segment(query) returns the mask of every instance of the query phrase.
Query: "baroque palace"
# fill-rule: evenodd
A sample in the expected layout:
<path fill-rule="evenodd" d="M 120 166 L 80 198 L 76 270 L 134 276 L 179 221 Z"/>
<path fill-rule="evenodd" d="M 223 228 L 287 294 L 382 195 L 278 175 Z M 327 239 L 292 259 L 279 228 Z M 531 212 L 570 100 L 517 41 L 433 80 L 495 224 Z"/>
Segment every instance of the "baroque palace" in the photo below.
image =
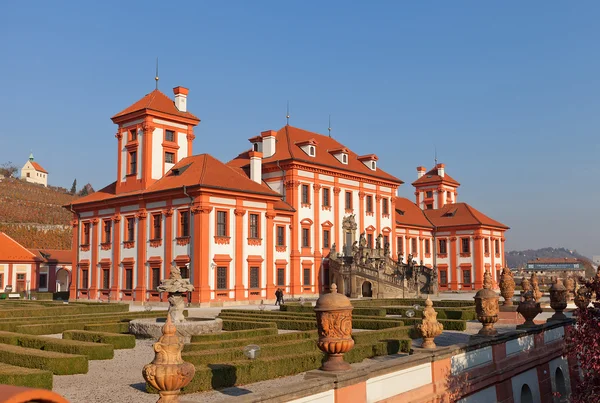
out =
<path fill-rule="evenodd" d="M 73 212 L 73 272 L 70 287 L 70 298 L 119 300 L 142 302 L 160 300 L 157 288 L 161 279 L 168 277 L 172 266 L 176 265 L 195 287 L 190 297 L 192 303 L 228 302 L 272 299 L 277 288 L 292 296 L 312 296 L 327 290 L 332 278 L 328 268 L 330 250 L 349 255 L 359 239 L 370 248 L 383 243 L 392 260 L 410 255 L 426 267 L 435 268 L 440 290 L 471 290 L 481 288 L 484 271 L 491 271 L 495 286 L 504 263 L 504 235 L 508 227 L 486 216 L 467 204 L 457 202 L 458 182 L 446 174 L 444 164 L 437 164 L 430 170 L 418 166 L 415 187 L 416 202 L 396 196 L 402 181 L 379 168 L 377 155 L 372 154 L 358 155 L 332 138 L 287 125 L 278 131 L 269 130 L 249 139 L 252 147 L 226 164 L 207 154 L 193 155 L 194 128 L 201 120 L 187 110 L 188 89 L 176 86 L 173 100 L 157 89 L 114 116 L 118 157 L 117 177 L 114 183 L 65 207 Z"/>

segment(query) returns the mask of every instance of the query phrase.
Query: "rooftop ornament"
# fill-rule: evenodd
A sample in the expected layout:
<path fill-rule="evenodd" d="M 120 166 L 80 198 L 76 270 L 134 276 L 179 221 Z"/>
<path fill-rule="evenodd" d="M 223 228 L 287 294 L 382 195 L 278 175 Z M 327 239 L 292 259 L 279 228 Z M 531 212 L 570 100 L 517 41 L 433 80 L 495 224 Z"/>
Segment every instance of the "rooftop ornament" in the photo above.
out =
<path fill-rule="evenodd" d="M 190 283 L 189 279 L 183 279 L 179 268 L 175 265 L 172 265 L 169 279 L 162 280 L 160 285 L 156 288 L 160 292 L 167 292 L 168 294 L 169 310 L 168 311 L 169 315 L 175 323 L 185 322 L 185 318 L 183 314 L 185 307 L 184 293 L 185 294 L 194 290 L 194 286 Z"/>
<path fill-rule="evenodd" d="M 314 310 L 316 312 L 319 340 L 318 338 L 317 347 L 329 356 L 320 369 L 324 371 L 343 371 L 351 369 L 350 365 L 343 360 L 343 354 L 351 350 L 355 344 L 352 338 L 352 313 L 353 307 L 350 301 L 346 296 L 337 293 L 337 284 L 331 284 L 331 292 L 323 295 L 317 300 Z"/>
<path fill-rule="evenodd" d="M 184 344 L 181 338 L 176 335 L 176 328 L 173 323 L 171 315 L 167 315 L 167 320 L 162 329 L 163 334 L 158 341 L 153 345 L 155 353 L 155 357 L 151 364 L 144 366 L 142 373 L 145 380 L 153 387 L 159 391 L 160 398 L 156 403 L 176 403 L 180 401 L 179 398 L 180 389 L 188 385 L 192 379 L 195 373 L 195 368 L 193 364 L 183 361 L 181 354 Z"/>
<path fill-rule="evenodd" d="M 486 271 L 484 274 L 483 289 L 479 290 L 475 296 L 477 319 L 484 325 L 478 334 L 482 336 L 493 336 L 497 334 L 497 330 L 493 326 L 498 320 L 498 314 L 499 308 L 498 303 L 499 297 L 492 289 L 492 278 L 490 272 Z"/>
<path fill-rule="evenodd" d="M 429 297 L 425 302 L 425 307 L 423 311 L 423 318 L 422 323 L 417 325 L 417 329 L 423 338 L 422 348 L 432 349 L 437 347 L 434 341 L 435 337 L 440 335 L 443 331 L 443 325 L 437 321 L 437 312 L 433 308 L 433 304 Z"/>

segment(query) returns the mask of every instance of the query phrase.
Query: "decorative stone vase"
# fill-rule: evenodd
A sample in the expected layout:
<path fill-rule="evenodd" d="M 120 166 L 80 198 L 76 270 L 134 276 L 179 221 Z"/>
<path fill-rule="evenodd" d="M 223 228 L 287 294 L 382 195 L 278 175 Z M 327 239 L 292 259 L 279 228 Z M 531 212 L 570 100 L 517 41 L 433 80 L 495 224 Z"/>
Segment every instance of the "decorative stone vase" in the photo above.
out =
<path fill-rule="evenodd" d="M 533 320 L 542 310 L 539 303 L 536 303 L 533 297 L 533 291 L 529 290 L 523 294 L 524 300 L 520 302 L 517 308 L 517 312 L 521 314 L 525 318 L 525 322 L 522 324 L 517 326 L 518 329 L 522 328 L 526 328 L 535 327 L 536 325 Z"/>
<path fill-rule="evenodd" d="M 319 338 L 317 344 L 320 350 L 328 355 L 327 359 L 320 369 L 324 371 L 345 371 L 351 368 L 349 364 L 343 360 L 343 354 L 351 350 L 355 344 L 352 338 L 352 313 L 353 307 L 346 296 L 337 293 L 337 288 L 336 284 L 332 284 L 330 288 L 331 292 L 321 296 L 317 301 L 314 310 L 316 314 Z"/>
<path fill-rule="evenodd" d="M 567 318 L 563 311 L 567 306 L 567 288 L 563 284 L 560 278 L 556 277 L 549 291 L 550 295 L 550 306 L 555 310 L 555 314 L 547 321 L 558 321 L 563 320 Z"/>
<path fill-rule="evenodd" d="M 499 297 L 492 289 L 492 280 L 490 272 L 486 271 L 484 274 L 483 289 L 478 291 L 474 298 L 475 299 L 477 319 L 484 325 L 478 334 L 484 336 L 493 336 L 497 334 L 497 330 L 493 326 L 498 320 L 498 314 L 499 308 L 498 303 Z"/>
<path fill-rule="evenodd" d="M 531 276 L 531 284 L 534 298 L 536 302 L 540 301 L 543 295 L 539 288 L 539 282 L 537 276 L 534 271 Z"/>
<path fill-rule="evenodd" d="M 422 323 L 417 325 L 417 330 L 421 335 L 423 339 L 422 348 L 432 349 L 437 347 L 434 341 L 434 338 L 442 333 L 443 329 L 443 325 L 437 321 L 437 312 L 433 308 L 433 304 L 429 297 L 425 302 L 425 307 L 423 312 L 423 316 Z"/>
<path fill-rule="evenodd" d="M 567 290 L 567 301 L 572 300 L 574 299 L 575 291 L 575 283 L 574 279 L 570 276 L 569 275 L 566 279 L 564 284 Z"/>
<path fill-rule="evenodd" d="M 194 286 L 190 283 L 189 279 L 182 278 L 180 270 L 176 265 L 173 265 L 171 269 L 169 279 L 163 279 L 157 289 L 160 292 L 164 292 L 168 293 L 169 308 L 168 312 L 173 321 L 177 323 L 185 322 L 186 320 L 183 314 L 185 307 L 185 301 L 184 297 L 185 293 L 194 291 Z"/>
<path fill-rule="evenodd" d="M 143 376 L 147 383 L 159 391 L 160 398 L 156 403 L 174 403 L 179 402 L 179 397 L 180 389 L 189 384 L 195 373 L 195 368 L 193 364 L 183 361 L 181 354 L 184 344 L 180 338 L 176 335 L 176 328 L 172 320 L 171 315 L 167 315 L 167 320 L 163 328 L 163 336 L 153 345 L 155 353 L 155 357 L 152 363 L 145 365 L 142 372 Z"/>
<path fill-rule="evenodd" d="M 513 303 L 512 298 L 514 294 L 515 287 L 515 283 L 513 273 L 508 267 L 504 267 L 502 271 L 501 278 L 499 285 L 501 294 L 504 299 L 503 306 L 511 306 Z"/>
<path fill-rule="evenodd" d="M 591 293 L 586 286 L 582 285 L 582 286 L 578 288 L 575 296 L 574 301 L 576 305 L 580 310 L 584 310 L 585 309 L 589 306 L 591 299 Z"/>

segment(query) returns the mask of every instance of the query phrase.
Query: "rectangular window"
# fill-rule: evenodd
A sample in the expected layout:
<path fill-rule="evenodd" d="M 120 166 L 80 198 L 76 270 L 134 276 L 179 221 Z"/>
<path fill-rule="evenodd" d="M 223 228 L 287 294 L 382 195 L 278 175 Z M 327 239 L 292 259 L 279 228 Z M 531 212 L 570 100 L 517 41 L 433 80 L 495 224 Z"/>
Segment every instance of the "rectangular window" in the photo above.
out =
<path fill-rule="evenodd" d="M 468 238 L 461 238 L 461 252 L 465 254 L 470 253 L 470 239 Z"/>
<path fill-rule="evenodd" d="M 110 287 L 110 273 L 109 269 L 103 269 L 102 272 L 102 288 L 105 289 L 109 289 Z"/>
<path fill-rule="evenodd" d="M 322 205 L 326 207 L 330 207 L 330 189 L 328 188 L 323 188 L 322 201 Z"/>
<path fill-rule="evenodd" d="M 156 290 L 160 284 L 160 268 L 156 267 L 154 267 L 150 270 L 152 270 L 151 274 L 152 276 L 152 281 L 151 286 L 152 290 Z"/>
<path fill-rule="evenodd" d="M 252 238 L 256 239 L 260 238 L 259 225 L 259 215 L 257 214 L 249 214 L 249 237 Z"/>
<path fill-rule="evenodd" d="M 388 235 L 384 235 L 383 238 L 383 245 L 381 246 L 386 247 L 384 246 L 389 245 L 389 237 Z"/>
<path fill-rule="evenodd" d="M 311 269 L 309 268 L 305 268 L 303 271 L 303 285 L 311 285 Z"/>
<path fill-rule="evenodd" d="M 463 283 L 468 284 L 472 283 L 471 282 L 471 271 L 469 270 L 463 270 Z"/>
<path fill-rule="evenodd" d="M 131 242 L 133 242 L 135 238 L 135 218 L 131 217 L 130 217 L 128 218 L 127 219 L 127 234 L 126 241 Z"/>
<path fill-rule="evenodd" d="M 445 285 L 447 285 L 447 271 L 445 270 L 440 270 L 439 274 L 440 284 Z"/>
<path fill-rule="evenodd" d="M 112 224 L 110 220 L 106 220 L 103 222 L 104 228 L 104 237 L 103 242 L 106 243 L 110 243 L 112 238 L 111 239 L 111 234 Z"/>
<path fill-rule="evenodd" d="M 160 214 L 154 214 L 153 217 L 153 237 L 152 239 L 156 240 L 161 239 L 162 231 L 162 215 Z"/>
<path fill-rule="evenodd" d="M 373 212 L 373 199 L 371 195 L 368 195 L 366 198 L 366 212 L 371 213 Z"/>
<path fill-rule="evenodd" d="M 224 237 L 228 236 L 228 227 L 227 223 L 228 219 L 227 214 L 229 214 L 225 211 L 218 211 L 217 214 L 217 236 Z"/>
<path fill-rule="evenodd" d="M 302 204 L 308 204 L 310 203 L 309 194 L 309 186 L 304 184 L 301 188 L 301 200 Z"/>
<path fill-rule="evenodd" d="M 447 254 L 447 240 L 445 239 L 440 239 L 439 242 L 439 254 Z"/>
<path fill-rule="evenodd" d="M 426 240 L 425 241 L 425 252 L 426 254 L 430 254 L 430 240 L 428 239 Z"/>
<path fill-rule="evenodd" d="M 3 289 L 4 287 L 4 274 L 2 273 L 0 273 L 0 289 Z"/>
<path fill-rule="evenodd" d="M 250 288 L 259 288 L 259 267 L 251 267 L 250 270 Z"/>
<path fill-rule="evenodd" d="M 129 131 L 130 135 L 130 141 L 132 141 L 132 142 L 137 140 L 137 129 L 133 129 Z"/>
<path fill-rule="evenodd" d="M 87 289 L 88 288 L 89 280 L 89 275 L 88 270 L 82 270 L 81 288 L 83 289 Z"/>
<path fill-rule="evenodd" d="M 131 268 L 129 268 L 125 270 L 125 289 L 130 290 L 134 289 L 133 288 L 133 269 Z"/>
<path fill-rule="evenodd" d="M 277 285 L 280 286 L 284 286 L 285 284 L 285 269 L 283 268 L 277 268 Z"/>
<path fill-rule="evenodd" d="M 83 230 L 82 245 L 89 245 L 90 243 L 90 231 L 91 223 L 87 222 L 83 224 Z"/>
<path fill-rule="evenodd" d="M 45 273 L 41 273 L 39 279 L 39 288 L 44 288 L 45 290 L 48 286 L 48 275 Z M 0 280 L 0 287 L 4 286 L 1 283 L 3 282 L 1 277 Z"/>
<path fill-rule="evenodd" d="M 302 247 L 306 248 L 310 247 L 310 230 L 307 228 L 302 228 Z"/>
<path fill-rule="evenodd" d="M 129 153 L 130 164 L 129 167 L 129 173 L 130 175 L 134 175 L 137 174 L 137 152 L 135 151 L 133 151 Z"/>
<path fill-rule="evenodd" d="M 166 152 L 165 155 L 165 163 L 175 163 L 175 154 L 170 152 Z"/>
<path fill-rule="evenodd" d="M 433 209 L 433 204 L 429 203 L 427 204 L 426 205 L 426 209 L 430 210 Z"/>
<path fill-rule="evenodd" d="M 413 255 L 417 255 L 418 253 L 417 238 L 412 238 L 411 241 L 411 252 Z"/>
<path fill-rule="evenodd" d="M 389 209 L 388 200 L 389 199 L 385 198 L 383 199 L 382 200 L 382 212 L 384 215 L 388 215 L 389 213 Z"/>
<path fill-rule="evenodd" d="M 367 244 L 369 248 L 373 248 L 373 234 L 367 234 Z"/>
<path fill-rule="evenodd" d="M 190 213 L 189 209 L 184 211 L 180 211 L 180 236 L 182 237 L 186 237 L 190 236 Z"/>
<path fill-rule="evenodd" d="M 329 248 L 330 246 L 330 230 L 326 229 L 324 230 L 323 231 L 323 248 Z"/>
<path fill-rule="evenodd" d="M 352 209 L 352 192 L 348 191 L 346 191 L 345 194 L 345 208 L 348 209 Z"/>
<path fill-rule="evenodd" d="M 283 226 L 277 226 L 277 246 L 285 246 L 285 227 Z"/>
<path fill-rule="evenodd" d="M 403 238 L 401 237 L 397 237 L 397 253 L 400 254 L 404 255 Z"/>
<path fill-rule="evenodd" d="M 217 289 L 222 290 L 227 289 L 227 267 L 217 267 Z"/>
<path fill-rule="evenodd" d="M 489 240 L 490 239 L 486 238 L 484 240 L 484 252 L 487 254 L 489 254 L 490 250 L 489 252 Z"/>
<path fill-rule="evenodd" d="M 175 132 L 171 130 L 166 130 L 165 133 L 165 141 L 172 142 L 176 141 L 175 140 Z"/>
<path fill-rule="evenodd" d="M 499 240 L 496 239 L 494 242 L 495 242 L 495 254 L 500 254 L 500 251 Z"/>
<path fill-rule="evenodd" d="M 427 191 L 426 194 L 426 198 L 432 198 L 433 196 L 433 192 L 431 191 Z"/>

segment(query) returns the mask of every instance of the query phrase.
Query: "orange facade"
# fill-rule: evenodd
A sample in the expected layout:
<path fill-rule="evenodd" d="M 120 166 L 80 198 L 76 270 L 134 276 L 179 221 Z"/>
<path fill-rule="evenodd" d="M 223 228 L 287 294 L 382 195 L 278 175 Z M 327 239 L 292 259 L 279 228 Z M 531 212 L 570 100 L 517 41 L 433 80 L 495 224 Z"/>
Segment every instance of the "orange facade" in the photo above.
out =
<path fill-rule="evenodd" d="M 192 155 L 193 129 L 200 120 L 187 111 L 187 88 L 175 87 L 175 102 L 157 89 L 112 118 L 117 125 L 118 166 L 116 182 L 66 207 L 73 211 L 73 261 L 79 263 L 71 285 L 71 298 L 144 301 L 161 299 L 155 286 L 168 275 L 173 264 L 189 276 L 196 289 L 190 297 L 193 303 L 226 302 L 273 299 L 276 288 L 282 288 L 286 295 L 317 295 L 328 287 L 327 256 L 334 243 L 339 251 L 350 246 L 362 232 L 371 243 L 381 234 L 394 256 L 412 254 L 417 259 L 444 272 L 449 289 L 471 288 L 481 283 L 483 271 L 503 264 L 503 244 L 497 261 L 485 260 L 483 238 L 502 239 L 507 227 L 490 219 L 468 205 L 456 202 L 456 194 L 434 209 L 424 210 L 411 201 L 395 196 L 402 181 L 380 169 L 375 154 L 358 155 L 330 137 L 288 126 L 276 131 L 265 131 L 250 139 L 252 148 L 225 164 L 207 154 Z M 431 186 L 457 188 L 459 183 L 447 177 L 438 184 L 431 182 L 413 184 L 426 197 Z M 433 213 L 444 211 L 450 205 L 456 207 L 451 219 Z M 467 238 L 472 249 L 459 253 L 456 245 Z M 357 224 L 356 232 L 350 232 L 344 226 L 349 216 Z M 439 236 L 448 241 L 446 254 L 438 250 Z"/>

